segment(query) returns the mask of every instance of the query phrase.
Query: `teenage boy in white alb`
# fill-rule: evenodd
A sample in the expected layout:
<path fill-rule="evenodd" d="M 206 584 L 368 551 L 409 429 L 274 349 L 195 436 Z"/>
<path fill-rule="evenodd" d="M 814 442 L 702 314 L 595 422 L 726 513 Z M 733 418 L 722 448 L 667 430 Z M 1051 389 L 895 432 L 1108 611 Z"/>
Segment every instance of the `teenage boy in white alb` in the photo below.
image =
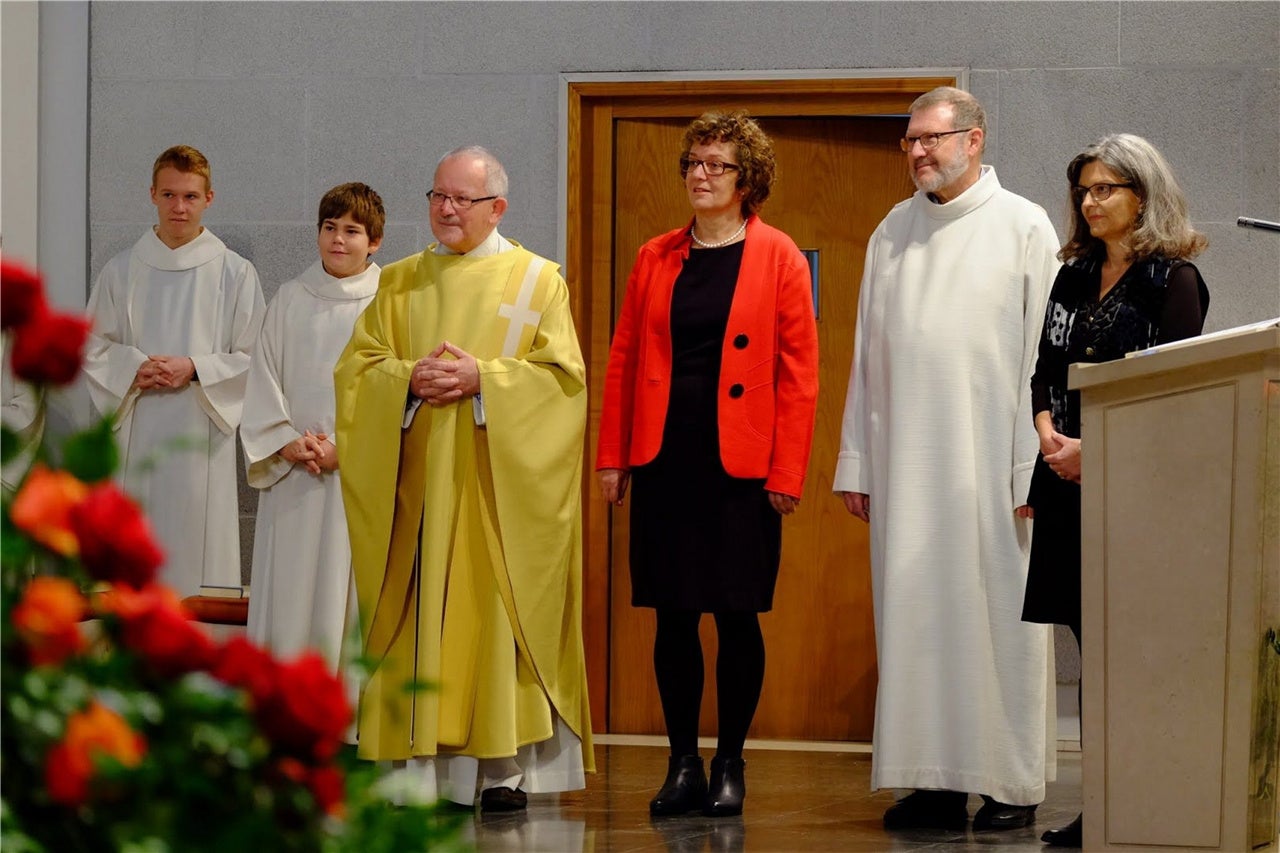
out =
<path fill-rule="evenodd" d="M 84 364 L 92 401 L 99 413 L 115 413 L 124 488 L 143 504 L 167 557 L 160 578 L 183 596 L 197 593 L 201 585 L 236 586 L 241 584 L 235 436 L 240 420 L 251 347 L 263 318 L 264 302 L 255 268 L 200 224 L 214 197 L 208 161 L 197 149 L 175 145 L 155 160 L 150 197 L 158 212 L 158 222 L 133 245 L 110 260 L 98 276 L 87 307 L 94 326 Z"/>
<path fill-rule="evenodd" d="M 261 489 L 255 531 L 248 627 L 249 638 L 286 658 L 308 648 L 320 651 L 335 669 L 343 663 L 344 637 L 351 636 L 358 645 L 358 616 L 351 571 L 351 553 L 339 477 L 335 437 L 334 367 L 358 318 L 377 291 L 381 269 L 370 259 L 381 243 L 386 214 L 380 196 L 364 183 L 346 183 L 333 188 L 320 201 L 318 220 L 319 259 L 295 279 L 284 284 L 271 301 L 251 362 L 241 435 L 246 455 L 249 486 Z"/>

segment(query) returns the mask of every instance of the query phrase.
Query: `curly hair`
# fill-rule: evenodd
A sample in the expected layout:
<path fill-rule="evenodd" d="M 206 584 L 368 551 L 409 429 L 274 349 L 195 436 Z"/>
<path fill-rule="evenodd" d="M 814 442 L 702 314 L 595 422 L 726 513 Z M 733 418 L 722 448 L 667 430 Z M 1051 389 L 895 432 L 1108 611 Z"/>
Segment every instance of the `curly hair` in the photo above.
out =
<path fill-rule="evenodd" d="M 736 148 L 738 171 L 737 188 L 743 190 L 742 211 L 744 218 L 758 211 L 769 196 L 776 176 L 776 161 L 771 140 L 745 110 L 737 110 L 729 113 L 708 112 L 693 121 L 684 131 L 681 159 L 688 156 L 693 146 L 720 142 L 732 144 Z"/>
<path fill-rule="evenodd" d="M 1067 173 L 1070 189 L 1077 186 L 1083 169 L 1091 162 L 1099 162 L 1128 182 L 1141 204 L 1129 245 L 1132 260 L 1156 256 L 1191 259 L 1201 253 L 1208 244 L 1207 238 L 1191 226 L 1186 198 L 1163 155 L 1147 139 L 1131 134 L 1121 133 L 1106 136 L 1088 146 L 1069 163 Z M 1061 260 L 1090 257 L 1104 246 L 1102 242 L 1092 236 L 1079 204 L 1069 195 L 1069 240 L 1058 253 Z"/>

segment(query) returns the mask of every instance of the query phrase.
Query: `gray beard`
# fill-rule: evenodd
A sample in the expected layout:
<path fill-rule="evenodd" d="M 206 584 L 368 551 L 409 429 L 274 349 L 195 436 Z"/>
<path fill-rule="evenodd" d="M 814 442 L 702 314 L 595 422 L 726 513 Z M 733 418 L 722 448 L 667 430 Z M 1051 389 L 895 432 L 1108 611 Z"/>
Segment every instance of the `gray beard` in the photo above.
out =
<path fill-rule="evenodd" d="M 969 168 L 970 158 L 963 155 L 948 166 L 939 168 L 931 178 L 923 180 L 919 179 L 916 173 L 913 169 L 911 175 L 913 181 L 919 190 L 928 193 L 934 193 L 958 179 Z"/>

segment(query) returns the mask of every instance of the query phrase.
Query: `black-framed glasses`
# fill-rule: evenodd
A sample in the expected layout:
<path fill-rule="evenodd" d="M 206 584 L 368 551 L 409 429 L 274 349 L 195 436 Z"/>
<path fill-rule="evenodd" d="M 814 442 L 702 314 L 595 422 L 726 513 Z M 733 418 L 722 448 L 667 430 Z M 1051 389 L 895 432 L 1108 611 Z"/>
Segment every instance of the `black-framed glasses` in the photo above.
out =
<path fill-rule="evenodd" d="M 431 207 L 441 207 L 448 200 L 456 210 L 467 210 L 477 203 L 496 199 L 500 197 L 496 195 L 477 198 L 472 198 L 465 196 L 453 196 L 432 190 L 425 193 Z"/>
<path fill-rule="evenodd" d="M 954 134 L 965 133 L 977 128 L 967 128 L 935 133 L 928 133 L 917 136 L 907 136 L 900 139 L 900 147 L 903 152 L 909 153 L 917 141 L 925 151 L 929 151 L 938 147 L 941 143 L 943 138 Z"/>
<path fill-rule="evenodd" d="M 1087 187 L 1079 186 L 1072 186 L 1071 191 L 1074 202 L 1078 205 L 1083 202 L 1086 193 L 1092 197 L 1095 202 L 1102 202 L 1108 199 L 1116 188 L 1133 188 L 1133 183 L 1122 183 L 1100 182 Z"/>
<path fill-rule="evenodd" d="M 682 157 L 679 162 L 681 176 L 685 177 L 691 171 L 699 166 L 703 168 L 705 174 L 710 177 L 722 176 L 726 171 L 741 171 L 741 167 L 735 164 L 713 161 L 700 160 L 686 157 Z"/>

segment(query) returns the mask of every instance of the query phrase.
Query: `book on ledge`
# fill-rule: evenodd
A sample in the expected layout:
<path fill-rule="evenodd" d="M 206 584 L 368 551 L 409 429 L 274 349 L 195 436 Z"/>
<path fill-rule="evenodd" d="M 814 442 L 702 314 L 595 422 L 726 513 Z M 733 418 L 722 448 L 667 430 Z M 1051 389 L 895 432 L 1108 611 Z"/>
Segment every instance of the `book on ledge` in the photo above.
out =
<path fill-rule="evenodd" d="M 247 598 L 249 594 L 249 587 L 233 586 L 202 585 L 196 595 L 204 597 L 238 599 Z"/>
<path fill-rule="evenodd" d="M 1280 327 L 1280 317 L 1257 322 L 1204 334 L 1197 336 L 1154 346 L 1144 350 L 1133 351 L 1126 354 L 1125 358 L 1136 358 L 1180 348 L 1207 341 L 1229 338 L 1275 327 Z"/>

